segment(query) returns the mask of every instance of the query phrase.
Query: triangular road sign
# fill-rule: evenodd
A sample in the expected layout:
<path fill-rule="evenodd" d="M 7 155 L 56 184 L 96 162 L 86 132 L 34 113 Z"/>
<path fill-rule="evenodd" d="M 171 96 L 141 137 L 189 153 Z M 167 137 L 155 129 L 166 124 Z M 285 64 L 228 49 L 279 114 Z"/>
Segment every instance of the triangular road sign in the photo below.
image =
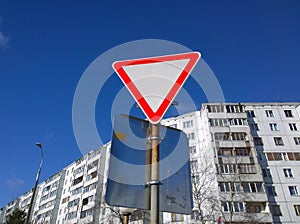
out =
<path fill-rule="evenodd" d="M 155 124 L 159 123 L 186 80 L 199 59 L 201 55 L 199 52 L 191 52 L 187 53 L 153 57 L 120 61 L 113 62 L 113 68 L 119 76 L 151 123 Z"/>

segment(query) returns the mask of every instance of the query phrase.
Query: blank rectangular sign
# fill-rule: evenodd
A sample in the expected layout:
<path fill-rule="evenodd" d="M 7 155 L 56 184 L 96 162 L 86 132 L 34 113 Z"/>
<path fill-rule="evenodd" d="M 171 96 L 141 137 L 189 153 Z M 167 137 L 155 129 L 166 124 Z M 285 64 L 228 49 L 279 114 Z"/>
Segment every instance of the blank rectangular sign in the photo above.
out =
<path fill-rule="evenodd" d="M 113 135 L 111 145 L 111 153 L 105 200 L 110 206 L 115 206 L 144 209 L 149 209 L 150 205 L 150 189 L 147 185 L 147 182 L 151 181 L 150 176 L 150 166 L 149 161 L 151 154 L 151 141 L 149 141 L 151 126 L 150 122 L 136 118 L 120 115 L 115 117 L 113 127 Z M 161 138 L 159 145 L 159 175 L 162 185 L 159 186 L 159 210 L 167 212 L 186 214 L 191 214 L 192 210 L 192 193 L 190 169 L 189 157 L 188 140 L 186 136 L 182 131 L 172 128 L 160 125 L 159 128 L 159 134 Z"/>

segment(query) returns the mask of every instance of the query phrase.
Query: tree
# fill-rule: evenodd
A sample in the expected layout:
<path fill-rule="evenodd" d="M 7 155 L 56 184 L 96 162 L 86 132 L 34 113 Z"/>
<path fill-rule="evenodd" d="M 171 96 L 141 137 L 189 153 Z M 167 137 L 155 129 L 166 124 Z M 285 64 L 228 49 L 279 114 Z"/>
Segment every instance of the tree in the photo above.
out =
<path fill-rule="evenodd" d="M 204 223 L 216 220 L 219 214 L 218 210 L 219 204 L 218 194 L 216 194 L 216 175 L 213 160 L 207 157 L 203 151 L 202 155 L 197 158 L 191 159 L 191 173 L 192 179 L 191 177 L 193 191 L 193 195 L 194 207 L 197 211 L 194 211 L 194 215 L 193 219 L 197 220 L 201 223 Z"/>
<path fill-rule="evenodd" d="M 26 214 L 24 211 L 17 208 L 18 209 L 16 209 L 9 215 L 8 216 L 6 222 L 6 224 L 23 224 L 25 222 Z"/>

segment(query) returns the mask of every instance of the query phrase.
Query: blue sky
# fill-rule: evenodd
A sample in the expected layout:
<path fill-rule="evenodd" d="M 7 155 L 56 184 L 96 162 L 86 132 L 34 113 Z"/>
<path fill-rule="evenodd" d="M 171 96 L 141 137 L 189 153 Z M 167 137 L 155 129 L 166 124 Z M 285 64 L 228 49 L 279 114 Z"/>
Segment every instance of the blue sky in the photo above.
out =
<path fill-rule="evenodd" d="M 149 38 L 169 40 L 183 45 L 191 49 L 200 51 L 220 82 L 226 101 L 231 102 L 299 101 L 300 41 L 300 3 L 296 1 L 189 1 L 170 0 L 162 1 L 106 1 L 71 1 L 0 1 L 0 97 L 1 101 L 0 120 L 0 147 L 1 151 L 0 162 L 0 208 L 32 187 L 39 164 L 40 154 L 34 142 L 40 141 L 44 145 L 45 161 L 40 180 L 44 180 L 81 156 L 73 133 L 72 122 L 72 102 L 76 87 L 84 71 L 91 62 L 105 51 L 118 45 L 130 41 Z M 103 127 L 97 127 L 107 133 L 111 133 L 110 123 Z M 110 110 L 107 104 L 102 104 L 103 111 Z M 204 101 L 199 97 L 199 105 Z M 198 91 L 190 94 L 199 95 Z M 105 137 L 109 140 L 109 134 Z"/>

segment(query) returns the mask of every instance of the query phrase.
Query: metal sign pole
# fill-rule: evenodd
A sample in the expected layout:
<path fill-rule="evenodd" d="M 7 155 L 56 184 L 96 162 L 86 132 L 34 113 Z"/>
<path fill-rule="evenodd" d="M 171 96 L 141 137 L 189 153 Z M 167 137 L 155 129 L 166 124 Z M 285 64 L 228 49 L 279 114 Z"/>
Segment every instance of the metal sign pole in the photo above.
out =
<path fill-rule="evenodd" d="M 159 183 L 160 185 L 159 178 L 159 143 L 160 139 L 159 134 L 159 124 L 151 124 L 151 138 L 152 142 L 151 159 L 151 213 L 150 211 L 151 216 L 150 223 L 153 224 L 158 224 L 159 222 Z"/>

